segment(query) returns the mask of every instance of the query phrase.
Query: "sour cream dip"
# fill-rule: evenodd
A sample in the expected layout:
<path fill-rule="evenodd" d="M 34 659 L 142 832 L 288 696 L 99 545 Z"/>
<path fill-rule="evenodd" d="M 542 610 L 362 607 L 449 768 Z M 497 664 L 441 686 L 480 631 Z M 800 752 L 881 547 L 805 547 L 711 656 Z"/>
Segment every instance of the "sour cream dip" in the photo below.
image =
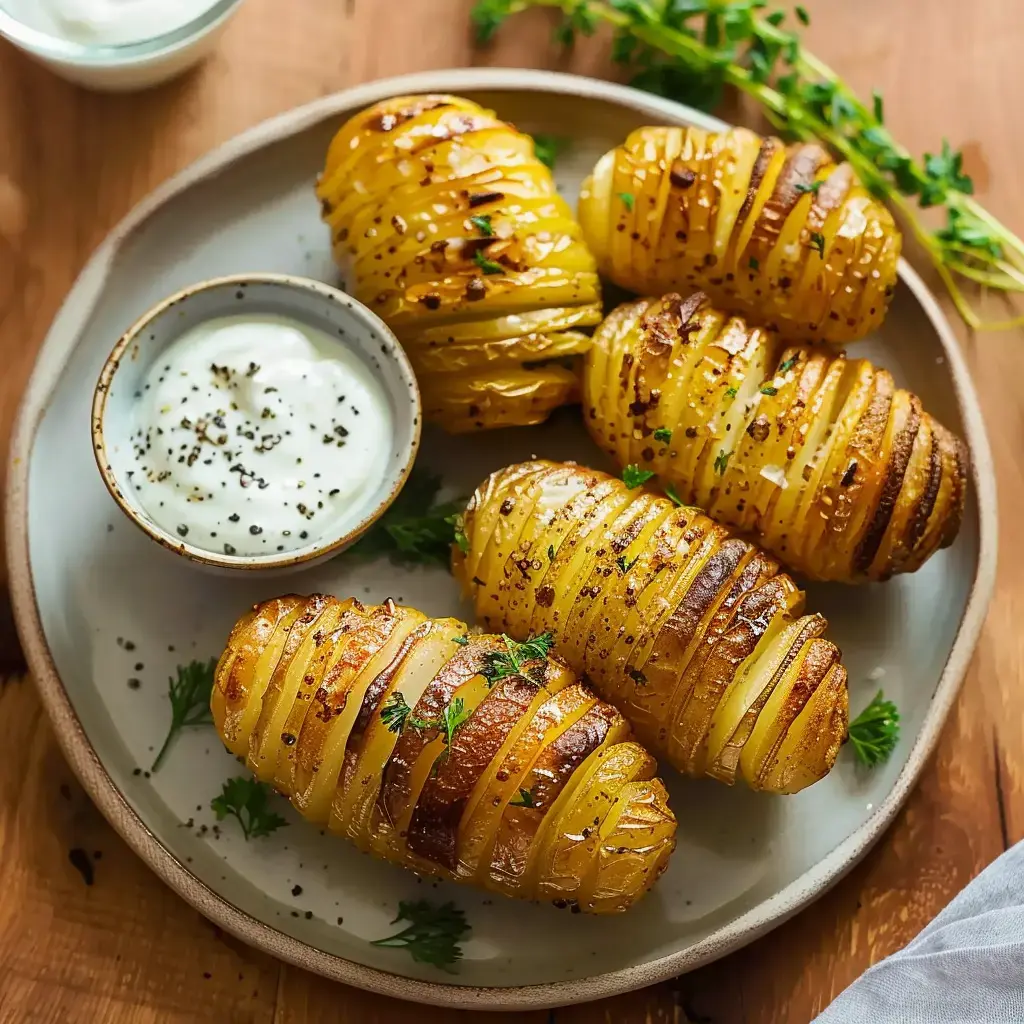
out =
<path fill-rule="evenodd" d="M 216 318 L 187 331 L 161 354 L 136 393 L 131 438 L 134 464 L 128 475 L 140 506 L 163 530 L 209 552 L 243 556 L 267 555 L 306 548 L 335 529 L 373 494 L 383 480 L 393 442 L 393 413 L 385 390 L 359 356 L 317 328 L 275 314 Z"/>
<path fill-rule="evenodd" d="M 43 32 L 77 43 L 95 45 L 112 45 L 130 43 L 154 38 L 178 29 L 199 17 L 214 5 L 215 0 L 0 0 L 0 6 L 24 24 Z"/>

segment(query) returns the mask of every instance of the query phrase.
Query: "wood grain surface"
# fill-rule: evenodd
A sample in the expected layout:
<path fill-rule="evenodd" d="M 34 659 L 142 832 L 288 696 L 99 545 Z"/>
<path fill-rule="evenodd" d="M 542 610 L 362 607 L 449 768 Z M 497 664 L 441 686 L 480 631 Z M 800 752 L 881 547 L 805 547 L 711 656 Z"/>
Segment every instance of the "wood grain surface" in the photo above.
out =
<path fill-rule="evenodd" d="M 474 64 L 553 67 L 613 77 L 606 40 L 596 39 L 564 58 L 547 45 L 551 22 L 541 13 L 513 22 L 491 50 L 475 52 L 466 29 L 470 0 L 409 0 L 392 6 L 377 0 L 248 0 L 213 60 L 194 74 L 147 94 L 125 97 L 91 95 L 60 82 L 8 46 L 0 43 L 0 442 L 5 449 L 17 403 L 36 350 L 77 271 L 113 224 L 153 187 L 217 144 L 267 116 L 359 82 L 402 72 Z M 243 946 L 204 920 L 158 881 L 107 826 L 66 767 L 21 663 L 4 600 L 0 601 L 0 769 L 0 1022 L 64 1022 L 96 1024 L 205 1021 L 280 1024 L 474 1022 L 495 1018 L 414 1007 L 329 983 Z M 980 391 L 998 467 L 1003 556 L 992 610 L 964 690 L 920 785 L 878 847 L 831 893 L 765 939 L 706 969 L 651 990 L 556 1012 L 510 1015 L 508 1024 L 631 1024 L 709 1020 L 715 1024 L 803 1024 L 872 963 L 904 944 L 977 872 L 1024 833 L 1024 697 L 1021 684 L 1024 577 L 1020 570 L 1024 403 L 1024 331 L 970 337 L 960 334 Z M 1024 8 L 1018 0 L 976 0 L 967 18 L 957 0 L 805 0 L 813 16 L 809 45 L 862 92 L 881 87 L 893 133 L 914 152 L 938 148 L 944 135 L 963 149 L 982 198 L 1011 228 L 1024 232 L 1024 137 L 1016 124 L 1014 100 L 1024 89 Z"/>

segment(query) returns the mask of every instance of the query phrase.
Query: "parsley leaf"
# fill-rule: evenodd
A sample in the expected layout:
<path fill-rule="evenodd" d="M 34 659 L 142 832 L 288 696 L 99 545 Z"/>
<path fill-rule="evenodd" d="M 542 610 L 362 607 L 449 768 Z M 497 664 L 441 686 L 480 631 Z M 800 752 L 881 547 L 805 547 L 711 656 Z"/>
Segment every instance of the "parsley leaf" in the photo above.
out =
<path fill-rule="evenodd" d="M 670 483 L 664 487 L 664 494 L 677 506 L 683 506 L 684 503 L 678 494 L 673 484 Z"/>
<path fill-rule="evenodd" d="M 465 646 L 469 644 L 469 638 L 468 633 L 464 635 L 458 636 L 452 638 L 453 642 L 461 646 Z"/>
<path fill-rule="evenodd" d="M 527 789 L 519 788 L 517 795 L 509 800 L 509 806 L 518 806 L 530 808 L 535 807 L 535 800 L 532 791 Z"/>
<path fill-rule="evenodd" d="M 898 710 L 893 702 L 885 700 L 883 693 L 880 689 L 875 698 L 849 725 L 849 738 L 853 746 L 854 754 L 861 763 L 869 767 L 874 767 L 888 759 L 898 741 L 900 733 L 900 718 Z"/>
<path fill-rule="evenodd" d="M 738 393 L 738 389 L 734 386 L 730 386 L 726 391 L 726 397 L 735 398 Z"/>
<path fill-rule="evenodd" d="M 408 926 L 394 935 L 371 941 L 372 945 L 385 948 L 405 948 L 415 961 L 435 966 L 451 973 L 451 967 L 463 956 L 459 943 L 468 936 L 471 929 L 466 921 L 464 912 L 450 902 L 438 906 L 426 900 L 400 902 L 397 915 L 392 924 L 407 920 Z"/>
<path fill-rule="evenodd" d="M 461 552 L 465 555 L 469 553 L 470 547 L 468 538 L 464 531 L 464 518 L 462 512 L 457 515 L 446 517 L 444 522 L 453 527 L 454 533 L 454 540 Z"/>
<path fill-rule="evenodd" d="M 211 658 L 208 662 L 192 661 L 187 665 L 177 667 L 177 678 L 170 677 L 168 681 L 168 694 L 171 704 L 172 718 L 168 733 L 151 767 L 152 772 L 157 772 L 174 739 L 185 727 L 212 724 L 210 703 L 218 658 Z"/>
<path fill-rule="evenodd" d="M 564 138 L 552 135 L 542 134 L 535 134 L 533 138 L 536 158 L 550 169 L 553 169 L 560 153 L 567 147 L 569 141 Z"/>
<path fill-rule="evenodd" d="M 721 449 L 714 463 L 714 470 L 720 475 L 724 475 L 726 471 L 730 457 L 732 453 Z"/>
<path fill-rule="evenodd" d="M 824 258 L 825 239 L 822 233 L 818 232 L 811 232 L 809 238 L 809 248 L 818 252 L 822 259 Z"/>
<path fill-rule="evenodd" d="M 487 258 L 484 254 L 482 250 L 478 249 L 474 252 L 473 259 L 477 266 L 482 270 L 484 274 L 491 275 L 504 273 L 504 268 L 498 263 Z"/>
<path fill-rule="evenodd" d="M 624 555 L 620 556 L 616 559 L 616 564 L 620 570 L 625 576 L 636 563 L 640 557 L 638 553 L 632 560 L 627 561 Z"/>
<path fill-rule="evenodd" d="M 495 234 L 491 222 L 491 216 L 490 214 L 471 216 L 469 219 L 470 223 L 478 229 L 483 236 L 491 237 Z"/>
<path fill-rule="evenodd" d="M 285 818 L 269 809 L 270 787 L 256 779 L 239 776 L 225 781 L 220 795 L 212 799 L 210 805 L 219 822 L 230 816 L 236 817 L 246 840 L 263 837 L 288 824 Z"/>
<path fill-rule="evenodd" d="M 488 652 L 487 663 L 482 673 L 492 686 L 498 681 L 509 676 L 523 674 L 523 666 L 527 661 L 547 658 L 554 643 L 553 635 L 548 631 L 521 643 L 514 640 L 506 634 L 501 635 L 506 650 Z"/>
<path fill-rule="evenodd" d="M 748 268 L 755 271 L 759 270 L 759 263 L 758 259 L 754 257 L 750 257 L 748 261 Z"/>
<path fill-rule="evenodd" d="M 797 361 L 796 357 L 791 357 L 783 362 L 778 368 L 777 375 L 783 375 L 793 368 Z"/>
<path fill-rule="evenodd" d="M 774 396 L 778 394 L 778 389 L 771 385 L 765 385 L 760 389 L 760 393 L 767 396 Z"/>
<path fill-rule="evenodd" d="M 441 486 L 440 477 L 425 470 L 414 468 L 401 492 L 384 514 L 342 557 L 360 561 L 367 561 L 387 555 L 393 563 L 408 565 L 440 564 L 449 566 L 452 542 L 458 542 L 456 517 L 465 509 L 466 499 L 438 502 L 436 498 Z"/>
<path fill-rule="evenodd" d="M 628 489 L 632 490 L 638 488 L 655 476 L 654 472 L 647 470 L 643 470 L 633 463 L 623 468 L 621 476 Z"/>
<path fill-rule="evenodd" d="M 654 431 L 653 436 L 656 441 L 667 443 L 671 441 L 672 437 L 672 430 L 665 427 L 660 427 Z"/>
<path fill-rule="evenodd" d="M 618 193 L 618 197 L 625 207 L 627 211 L 632 212 L 634 208 L 635 198 L 632 193 L 622 192 L 624 193 Z"/>
<path fill-rule="evenodd" d="M 823 183 L 821 180 L 816 180 L 809 184 L 799 183 L 795 184 L 795 191 L 801 194 L 812 193 L 817 193 Z"/>

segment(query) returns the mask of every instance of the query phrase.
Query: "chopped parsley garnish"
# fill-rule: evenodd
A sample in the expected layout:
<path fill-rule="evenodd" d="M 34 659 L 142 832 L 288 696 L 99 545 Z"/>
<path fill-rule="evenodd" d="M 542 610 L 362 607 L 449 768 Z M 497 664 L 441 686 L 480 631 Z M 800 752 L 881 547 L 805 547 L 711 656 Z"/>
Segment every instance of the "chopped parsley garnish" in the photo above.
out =
<path fill-rule="evenodd" d="M 677 506 L 683 506 L 684 503 L 678 494 L 673 484 L 670 483 L 664 487 L 664 494 Z"/>
<path fill-rule="evenodd" d="M 535 807 L 535 802 L 533 794 L 530 790 L 519 788 L 517 795 L 509 800 L 509 806 L 518 806 L 530 808 Z"/>
<path fill-rule="evenodd" d="M 439 723 L 421 718 L 411 714 L 412 710 L 402 693 L 396 690 L 387 699 L 381 709 L 381 719 L 388 730 L 395 733 L 399 733 L 407 726 L 411 728 L 422 729 L 431 728 Z"/>
<path fill-rule="evenodd" d="M 523 674 L 523 664 L 531 660 L 543 659 L 548 656 L 554 642 L 553 636 L 549 631 L 519 643 L 506 634 L 502 635 L 505 651 L 492 651 L 487 654 L 487 664 L 482 673 L 492 686 L 498 681 L 509 676 Z"/>
<path fill-rule="evenodd" d="M 884 699 L 883 691 L 879 690 L 874 699 L 849 725 L 849 738 L 853 746 L 854 754 L 861 763 L 869 767 L 874 767 L 888 759 L 896 745 L 900 734 L 900 716 L 896 705 L 892 702 Z"/>
<path fill-rule="evenodd" d="M 343 557 L 366 561 L 387 555 L 393 563 L 409 565 L 439 564 L 449 566 L 452 542 L 458 542 L 455 519 L 465 508 L 465 499 L 437 502 L 436 498 L 441 486 L 440 477 L 425 470 L 414 468 L 401 492 L 385 513 Z"/>
<path fill-rule="evenodd" d="M 796 357 L 791 357 L 783 362 L 780 366 L 777 372 L 777 375 L 782 375 L 786 373 L 795 365 L 797 361 Z"/>
<path fill-rule="evenodd" d="M 624 192 L 618 193 L 618 197 L 629 212 L 632 212 L 634 208 L 635 198 L 632 193 Z"/>
<path fill-rule="evenodd" d="M 760 393 L 767 396 L 774 396 L 778 394 L 778 389 L 771 385 L 765 385 L 760 389 Z"/>
<path fill-rule="evenodd" d="M 731 452 L 727 452 L 721 449 L 714 463 L 714 470 L 720 475 L 724 475 L 726 471 L 731 454 Z"/>
<path fill-rule="evenodd" d="M 655 430 L 653 436 L 656 441 L 667 443 L 671 441 L 672 435 L 672 430 L 665 427 L 660 427 Z"/>
<path fill-rule="evenodd" d="M 554 561 L 555 557 L 555 550 L 553 545 L 549 545 L 547 550 L 547 554 L 549 561 Z"/>
<path fill-rule="evenodd" d="M 640 469 L 637 465 L 631 464 L 623 468 L 621 476 L 623 481 L 630 490 L 638 488 L 655 476 L 655 472 Z"/>
<path fill-rule="evenodd" d="M 426 900 L 400 902 L 397 915 L 392 924 L 407 920 L 408 926 L 396 934 L 380 939 L 370 941 L 372 945 L 385 948 L 405 948 L 415 961 L 431 965 L 452 973 L 451 968 L 463 956 L 459 943 L 469 935 L 471 928 L 466 921 L 464 912 L 450 902 L 438 906 Z"/>
<path fill-rule="evenodd" d="M 210 702 L 214 681 L 217 659 L 212 657 L 208 662 L 192 661 L 187 665 L 177 667 L 177 678 L 170 677 L 168 681 L 168 692 L 172 714 L 171 723 L 166 737 L 151 767 L 151 772 L 158 770 L 175 737 L 186 727 L 212 724 Z"/>
<path fill-rule="evenodd" d="M 735 398 L 738 393 L 738 389 L 734 386 L 732 386 L 727 389 L 725 393 L 726 397 L 731 398 Z"/>
<path fill-rule="evenodd" d="M 824 258 L 825 239 L 823 234 L 819 232 L 811 232 L 809 238 L 809 248 L 810 248 L 818 252 L 821 257 Z"/>
<path fill-rule="evenodd" d="M 622 573 L 626 574 L 636 563 L 640 557 L 638 553 L 632 560 L 627 561 L 624 555 L 620 556 L 616 559 L 616 564 Z"/>
<path fill-rule="evenodd" d="M 642 671 L 635 669 L 629 669 L 627 673 L 634 681 L 638 685 L 646 685 L 647 679 L 645 675 Z"/>
<path fill-rule="evenodd" d="M 224 781 L 220 795 L 212 799 L 210 805 L 219 822 L 230 816 L 237 819 L 246 840 L 263 837 L 288 824 L 285 818 L 270 809 L 269 804 L 272 791 L 269 786 L 255 779 L 240 776 Z"/>
<path fill-rule="evenodd" d="M 542 163 L 546 165 L 549 169 L 553 169 L 559 155 L 568 146 L 568 140 L 561 137 L 544 134 L 535 134 L 533 137 L 536 157 Z"/>
<path fill-rule="evenodd" d="M 491 214 L 471 216 L 469 220 L 480 232 L 484 237 L 491 237 L 494 233 L 491 221 Z"/>
<path fill-rule="evenodd" d="M 799 193 L 803 194 L 812 193 L 816 194 L 823 183 L 821 180 L 817 180 L 809 184 L 799 183 L 795 184 L 795 190 Z"/>
<path fill-rule="evenodd" d="M 477 266 L 482 270 L 484 274 L 491 275 L 504 273 L 504 268 L 498 263 L 486 257 L 482 250 L 478 249 L 474 252 L 473 259 Z"/>
<path fill-rule="evenodd" d="M 748 268 L 755 271 L 759 270 L 759 263 L 758 259 L 754 257 L 750 257 L 748 261 Z"/>
<path fill-rule="evenodd" d="M 470 547 L 467 536 L 464 531 L 464 521 L 463 514 L 459 513 L 445 518 L 445 523 L 453 527 L 455 542 L 464 555 L 469 553 Z"/>
<path fill-rule="evenodd" d="M 456 636 L 452 638 L 453 642 L 461 646 L 465 646 L 469 644 L 469 638 L 468 633 L 464 635 Z"/>

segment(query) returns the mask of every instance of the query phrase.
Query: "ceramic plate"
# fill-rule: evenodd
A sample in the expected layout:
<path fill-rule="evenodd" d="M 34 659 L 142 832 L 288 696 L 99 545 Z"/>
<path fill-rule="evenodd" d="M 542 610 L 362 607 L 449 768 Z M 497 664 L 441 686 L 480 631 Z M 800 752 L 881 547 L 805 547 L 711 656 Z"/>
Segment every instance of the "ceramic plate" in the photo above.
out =
<path fill-rule="evenodd" d="M 650 984 L 715 959 L 760 935 L 816 897 L 854 864 L 892 819 L 933 747 L 974 647 L 992 586 L 996 533 L 992 466 L 974 392 L 948 325 L 921 281 L 906 265 L 885 330 L 857 350 L 883 363 L 971 446 L 975 478 L 959 540 L 916 574 L 877 587 L 810 587 L 808 605 L 827 614 L 850 669 L 851 707 L 860 708 L 882 684 L 903 713 L 903 738 L 891 762 L 871 773 L 859 771 L 846 752 L 828 779 L 795 797 L 778 798 L 668 777 L 680 841 L 669 870 L 649 897 L 625 917 L 595 919 L 425 881 L 359 853 L 289 814 L 290 827 L 248 844 L 235 829 L 214 830 L 208 802 L 238 767 L 210 729 L 186 733 L 158 774 L 145 774 L 168 724 L 167 678 L 179 662 L 216 655 L 240 611 L 283 588 L 327 591 L 374 601 L 390 596 L 436 615 L 467 614 L 446 572 L 347 564 L 343 557 L 285 581 L 213 578 L 169 555 L 122 518 L 104 489 L 89 446 L 91 388 L 117 336 L 154 302 L 196 281 L 235 272 L 274 271 L 337 280 L 312 187 L 331 133 L 352 113 L 391 94 L 427 91 L 464 92 L 530 132 L 550 132 L 570 140 L 555 174 L 569 199 L 596 158 L 641 123 L 719 124 L 683 107 L 607 83 L 537 72 L 463 69 L 370 84 L 323 100 L 253 129 L 192 166 L 138 207 L 93 256 L 54 323 L 29 385 L 15 439 L 7 528 L 15 608 L 27 655 L 66 754 L 95 801 L 133 848 L 181 895 L 227 930 L 305 968 L 387 994 L 440 1004 L 504 1009 L 582 1001 Z M 573 410 L 564 410 L 544 427 L 455 440 L 425 434 L 420 461 L 442 471 L 448 492 L 468 494 L 487 472 L 534 453 L 604 465 Z M 427 894 L 464 907 L 473 930 L 457 975 L 446 975 L 367 941 L 387 934 L 399 900 Z"/>

